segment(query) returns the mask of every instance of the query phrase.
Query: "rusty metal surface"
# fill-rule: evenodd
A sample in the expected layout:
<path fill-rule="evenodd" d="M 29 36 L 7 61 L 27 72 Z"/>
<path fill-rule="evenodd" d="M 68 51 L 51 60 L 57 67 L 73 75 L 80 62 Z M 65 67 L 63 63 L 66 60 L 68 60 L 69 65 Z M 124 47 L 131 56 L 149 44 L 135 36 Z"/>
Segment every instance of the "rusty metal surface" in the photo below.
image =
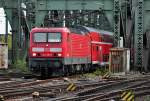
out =
<path fill-rule="evenodd" d="M 129 58 L 130 54 L 129 49 L 125 48 L 114 48 L 110 49 L 110 57 L 109 61 L 110 59 L 109 70 L 111 73 L 120 73 L 125 74 L 125 72 L 128 72 L 130 68 L 129 65 L 129 63 L 130 59 L 129 61 L 130 56 Z"/>
<path fill-rule="evenodd" d="M 0 69 L 7 69 L 8 67 L 8 45 L 6 44 L 1 44 L 0 42 Z"/>

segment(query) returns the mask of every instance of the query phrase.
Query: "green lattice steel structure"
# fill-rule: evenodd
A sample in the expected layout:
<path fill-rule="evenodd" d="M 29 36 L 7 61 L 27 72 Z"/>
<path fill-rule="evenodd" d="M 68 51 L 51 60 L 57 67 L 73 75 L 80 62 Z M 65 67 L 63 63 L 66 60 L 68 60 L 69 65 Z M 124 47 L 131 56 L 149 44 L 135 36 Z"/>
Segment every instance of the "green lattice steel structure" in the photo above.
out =
<path fill-rule="evenodd" d="M 72 10 L 70 11 L 76 10 L 75 12 L 79 11 L 80 10 L 90 10 L 94 11 L 102 9 L 107 17 L 108 23 L 110 23 L 109 25 L 113 26 L 113 0 L 12 0 L 1 0 L 0 5 L 0 7 L 4 7 L 6 13 L 12 27 L 13 39 L 13 43 L 12 41 L 13 47 L 12 55 L 14 62 L 16 61 L 19 56 L 19 49 L 22 48 L 28 48 L 26 47 L 20 47 L 18 43 L 20 43 L 21 42 L 20 37 L 21 27 L 19 26 L 27 27 L 25 29 L 30 31 L 32 27 L 38 27 L 42 25 L 43 25 L 45 16 L 50 12 L 48 11 L 57 10 L 65 11 L 68 10 Z M 26 10 L 27 14 L 26 19 L 23 19 L 22 14 L 22 10 L 25 10 Z M 21 3 L 24 3 L 26 6 L 26 8 L 24 9 L 21 8 Z M 28 35 L 26 35 L 26 45 L 28 40 Z M 71 20 L 75 20 L 77 19 L 73 19 Z M 78 21 L 79 20 L 75 21 L 78 22 Z M 93 15 L 96 16 L 98 15 Z M 21 22 L 24 21 L 26 22 Z M 24 54 L 26 53 L 25 51 Z M 93 19 L 92 17 L 91 19 Z M 91 24 L 90 22 L 89 24 Z"/>
<path fill-rule="evenodd" d="M 130 6 L 132 23 L 133 27 L 130 32 L 133 33 L 135 54 L 134 53 L 135 66 L 139 67 L 143 66 L 143 54 L 142 56 L 143 50 L 143 34 L 148 28 L 149 30 L 150 22 L 150 0 L 0 0 L 0 7 L 4 7 L 6 13 L 12 27 L 13 39 L 13 51 L 14 59 L 15 61 L 18 56 L 19 51 L 18 53 L 20 46 L 16 43 L 20 42 L 20 26 L 22 26 L 27 30 L 26 33 L 28 33 L 31 29 L 31 28 L 36 26 L 38 27 L 43 25 L 45 17 L 46 19 L 47 14 L 52 13 L 49 11 L 58 10 L 63 16 L 63 10 L 66 14 L 71 15 L 70 11 L 79 12 L 77 11 L 82 10 L 83 12 L 92 11 L 103 11 L 103 15 L 99 13 L 99 16 L 104 16 L 108 19 L 104 19 L 109 23 L 110 28 L 113 28 L 115 38 L 115 42 L 117 43 L 121 33 L 120 31 L 120 27 L 123 26 L 123 28 L 127 28 L 128 25 L 126 17 L 122 17 L 122 13 L 123 15 L 127 15 L 123 13 L 127 13 L 127 6 Z M 88 20 L 87 24 L 92 24 L 91 22 L 88 22 L 93 20 L 93 16 L 97 17 L 97 13 L 94 13 L 94 16 L 88 15 Z M 22 12 L 18 12 L 21 11 L 26 9 L 27 14 L 26 19 L 22 17 Z M 85 18 L 83 17 L 79 17 L 75 19 L 69 19 L 72 21 L 76 20 L 75 23 L 78 23 L 80 19 L 81 20 Z M 21 8 L 20 3 L 24 3 L 26 6 L 26 8 Z M 124 30 L 123 34 L 130 34 L 125 31 Z M 26 43 L 28 40 L 28 35 L 26 35 Z M 96 21 L 95 19 L 93 24 L 94 24 L 97 23 L 97 19 Z M 96 26 L 97 27 L 99 27 L 98 24 L 94 26 Z M 63 17 L 62 20 L 60 21 L 63 21 Z M 83 24 L 83 22 L 80 23 Z M 120 24 L 123 23 L 123 25 Z M 102 12 L 97 12 L 100 13 Z M 18 20 L 21 19 L 23 20 Z M 66 23 L 69 25 L 67 22 Z"/>
<path fill-rule="evenodd" d="M 135 13 L 135 64 L 138 68 L 139 67 L 143 66 L 143 40 L 144 26 L 144 17 L 143 19 L 144 15 L 144 0 L 137 0 L 137 5 Z"/>

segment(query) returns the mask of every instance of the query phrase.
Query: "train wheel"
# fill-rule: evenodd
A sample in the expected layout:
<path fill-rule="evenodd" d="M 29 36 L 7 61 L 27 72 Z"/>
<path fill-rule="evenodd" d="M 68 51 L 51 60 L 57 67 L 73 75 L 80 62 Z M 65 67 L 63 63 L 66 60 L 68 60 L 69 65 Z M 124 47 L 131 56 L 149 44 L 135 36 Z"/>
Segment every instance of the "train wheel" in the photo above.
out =
<path fill-rule="evenodd" d="M 75 73 L 78 74 L 78 65 L 75 65 Z"/>
<path fill-rule="evenodd" d="M 66 76 L 68 75 L 68 70 L 66 65 L 63 65 L 63 75 Z"/>
<path fill-rule="evenodd" d="M 46 69 L 41 67 L 40 71 L 41 73 L 41 79 L 45 79 L 47 77 L 47 73 Z"/>
<path fill-rule="evenodd" d="M 83 65 L 81 65 L 80 69 L 80 73 L 83 73 Z"/>
<path fill-rule="evenodd" d="M 81 65 L 81 72 L 83 75 L 84 71 L 84 65 Z"/>
<path fill-rule="evenodd" d="M 65 70 L 65 66 L 63 64 L 62 69 L 62 76 L 65 76 L 66 72 Z"/>
<path fill-rule="evenodd" d="M 84 70 L 85 72 L 89 72 L 89 65 L 87 64 L 84 65 Z"/>
<path fill-rule="evenodd" d="M 79 65 L 79 73 L 82 73 L 82 65 Z"/>
<path fill-rule="evenodd" d="M 77 74 L 77 69 L 75 64 L 74 67 L 75 74 Z"/>
<path fill-rule="evenodd" d="M 93 68 L 89 63 L 87 67 L 88 72 L 91 72 L 91 70 L 89 70 Z"/>
<path fill-rule="evenodd" d="M 83 68 L 84 72 L 87 72 L 87 65 L 85 64 Z"/>
<path fill-rule="evenodd" d="M 67 65 L 63 65 L 63 74 L 64 76 L 68 76 L 69 74 L 68 66 Z"/>
<path fill-rule="evenodd" d="M 76 66 L 74 65 L 71 66 L 73 74 L 76 74 Z"/>
<path fill-rule="evenodd" d="M 66 68 L 67 73 L 66 73 L 68 77 L 70 75 L 70 71 L 67 65 Z"/>
<path fill-rule="evenodd" d="M 76 65 L 76 67 L 77 73 L 81 73 L 82 69 L 82 66 L 80 64 Z"/>

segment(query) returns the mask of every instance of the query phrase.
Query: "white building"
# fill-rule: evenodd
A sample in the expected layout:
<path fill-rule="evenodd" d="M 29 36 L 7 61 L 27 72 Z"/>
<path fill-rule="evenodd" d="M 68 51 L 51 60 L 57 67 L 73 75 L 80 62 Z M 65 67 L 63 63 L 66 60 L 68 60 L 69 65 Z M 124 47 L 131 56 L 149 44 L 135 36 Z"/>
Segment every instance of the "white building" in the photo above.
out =
<path fill-rule="evenodd" d="M 4 12 L 4 9 L 2 8 L 0 8 L 0 34 L 5 34 L 6 32 L 6 20 L 5 16 L 6 16 Z M 11 28 L 9 23 L 8 25 L 8 32 L 10 33 Z"/>

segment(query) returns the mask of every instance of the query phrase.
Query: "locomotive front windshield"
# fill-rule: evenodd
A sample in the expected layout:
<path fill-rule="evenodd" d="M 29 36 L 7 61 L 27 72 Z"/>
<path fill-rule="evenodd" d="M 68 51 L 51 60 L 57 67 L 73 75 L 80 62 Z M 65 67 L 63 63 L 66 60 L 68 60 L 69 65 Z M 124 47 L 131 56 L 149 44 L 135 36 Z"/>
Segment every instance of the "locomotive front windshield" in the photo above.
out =
<path fill-rule="evenodd" d="M 50 32 L 48 33 L 34 33 L 34 37 L 33 35 L 34 38 L 34 42 L 61 42 L 61 33 L 57 32 Z"/>
<path fill-rule="evenodd" d="M 50 32 L 52 33 L 48 33 L 48 42 L 61 42 L 61 34 L 59 33 L 55 33 L 57 32 L 53 33 L 55 32 Z"/>

